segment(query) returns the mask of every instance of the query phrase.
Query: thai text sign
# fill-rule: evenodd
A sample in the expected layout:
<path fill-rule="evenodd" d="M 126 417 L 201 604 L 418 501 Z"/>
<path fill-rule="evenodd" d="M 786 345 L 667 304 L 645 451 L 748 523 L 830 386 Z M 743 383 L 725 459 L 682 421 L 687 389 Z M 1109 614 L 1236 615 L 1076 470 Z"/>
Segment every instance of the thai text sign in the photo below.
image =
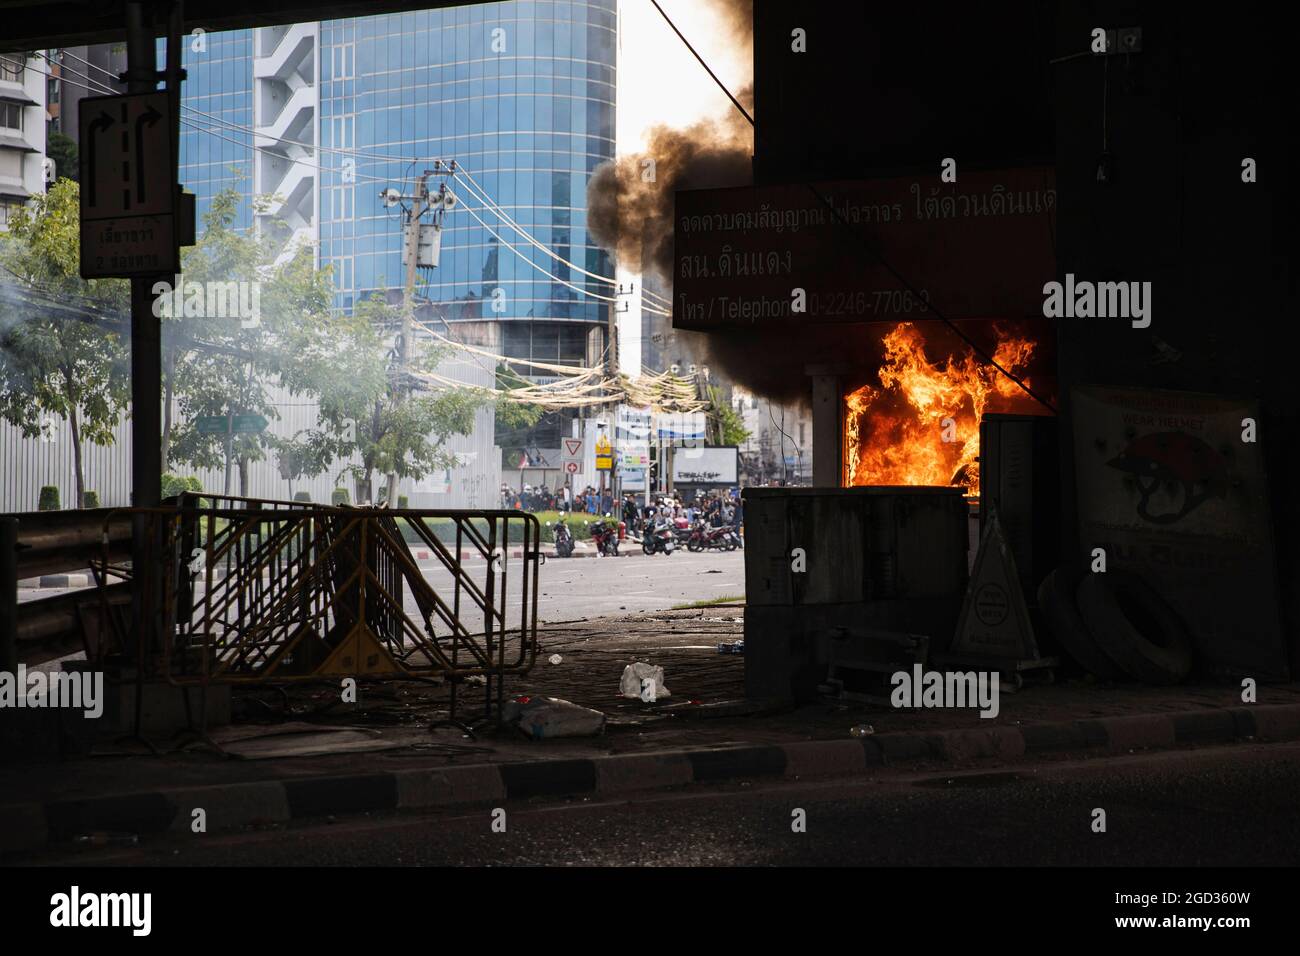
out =
<path fill-rule="evenodd" d="M 1054 231 L 1056 197 L 1053 171 L 1045 166 L 993 171 L 960 171 L 956 183 L 942 183 L 938 174 L 891 179 L 685 191 L 676 193 L 673 319 L 675 328 L 706 330 L 729 327 L 819 322 L 902 321 L 934 317 L 933 304 L 949 319 L 997 319 L 1042 315 L 1043 285 L 1055 278 Z"/>

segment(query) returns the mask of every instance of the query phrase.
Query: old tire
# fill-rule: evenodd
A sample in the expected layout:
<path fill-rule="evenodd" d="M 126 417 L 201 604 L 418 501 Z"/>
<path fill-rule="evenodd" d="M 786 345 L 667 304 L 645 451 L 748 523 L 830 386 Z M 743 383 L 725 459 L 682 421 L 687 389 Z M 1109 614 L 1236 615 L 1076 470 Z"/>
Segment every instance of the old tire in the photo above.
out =
<path fill-rule="evenodd" d="M 1170 685 L 1180 683 L 1190 673 L 1193 656 L 1191 640 L 1186 626 L 1171 606 L 1142 578 L 1130 572 L 1113 570 L 1108 572 L 1086 574 L 1079 585 L 1076 596 L 1080 614 L 1096 642 L 1109 657 L 1135 679 L 1154 685 Z"/>
<path fill-rule="evenodd" d="M 1078 585 L 1085 572 L 1081 569 L 1063 566 L 1053 571 L 1041 582 L 1037 593 L 1039 605 L 1054 637 L 1060 645 L 1079 665 L 1099 679 L 1113 681 L 1127 679 L 1127 673 L 1108 656 L 1095 640 L 1079 612 L 1076 599 Z"/>

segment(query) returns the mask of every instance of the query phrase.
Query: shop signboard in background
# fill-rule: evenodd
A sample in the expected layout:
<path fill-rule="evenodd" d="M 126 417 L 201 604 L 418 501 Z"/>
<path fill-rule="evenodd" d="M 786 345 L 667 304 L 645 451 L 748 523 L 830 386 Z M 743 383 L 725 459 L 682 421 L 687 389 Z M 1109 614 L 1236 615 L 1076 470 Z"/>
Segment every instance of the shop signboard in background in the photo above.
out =
<path fill-rule="evenodd" d="M 655 416 L 655 438 L 666 446 L 673 446 L 679 449 L 676 453 L 677 458 L 698 458 L 706 443 L 706 415 L 701 412 L 661 412 Z"/>
<path fill-rule="evenodd" d="M 1079 507 L 1080 546 L 1090 562 L 1094 548 L 1104 549 L 1107 569 L 1121 568 L 1139 574 L 1172 605 L 1189 629 L 1203 668 L 1213 673 L 1269 679 L 1286 677 L 1287 669 L 1278 605 L 1271 518 L 1260 442 L 1242 440 L 1250 421 L 1259 424 L 1258 406 L 1254 401 L 1204 394 L 1087 385 L 1073 390 L 1074 447 Z"/>
<path fill-rule="evenodd" d="M 631 489 L 627 482 L 632 472 L 641 471 L 648 467 L 650 460 L 650 443 L 653 417 L 650 407 L 638 408 L 621 404 L 616 410 L 614 442 L 618 453 L 618 466 L 624 477 L 624 487 Z"/>
<path fill-rule="evenodd" d="M 701 447 L 694 450 L 698 453 L 692 457 L 678 452 L 673 461 L 673 485 L 696 487 L 731 487 L 737 485 L 739 455 L 736 446 L 723 447 Z"/>

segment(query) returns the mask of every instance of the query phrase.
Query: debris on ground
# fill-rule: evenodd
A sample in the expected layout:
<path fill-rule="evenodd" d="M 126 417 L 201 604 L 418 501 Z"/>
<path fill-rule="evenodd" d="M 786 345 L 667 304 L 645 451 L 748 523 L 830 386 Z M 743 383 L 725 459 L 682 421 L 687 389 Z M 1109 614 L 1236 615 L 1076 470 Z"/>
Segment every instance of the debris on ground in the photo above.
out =
<path fill-rule="evenodd" d="M 550 664 L 555 665 L 562 663 L 563 659 L 561 655 L 557 654 L 552 654 L 548 659 Z"/>
<path fill-rule="evenodd" d="M 625 667 L 620 682 L 620 694 L 626 698 L 638 698 L 651 703 L 659 698 L 671 697 L 671 693 L 664 685 L 664 668 L 659 665 L 651 665 L 645 662 L 636 662 Z"/>
<path fill-rule="evenodd" d="M 739 641 L 718 643 L 717 647 L 720 654 L 744 654 L 744 640 Z"/>
<path fill-rule="evenodd" d="M 860 724 L 852 727 L 849 732 L 851 737 L 860 738 L 874 734 L 874 728 L 868 724 Z"/>
<path fill-rule="evenodd" d="M 605 714 L 558 698 L 521 695 L 507 702 L 503 711 L 503 717 L 506 723 L 516 725 L 521 732 L 535 740 L 555 738 L 589 736 L 603 733 L 606 720 Z"/>

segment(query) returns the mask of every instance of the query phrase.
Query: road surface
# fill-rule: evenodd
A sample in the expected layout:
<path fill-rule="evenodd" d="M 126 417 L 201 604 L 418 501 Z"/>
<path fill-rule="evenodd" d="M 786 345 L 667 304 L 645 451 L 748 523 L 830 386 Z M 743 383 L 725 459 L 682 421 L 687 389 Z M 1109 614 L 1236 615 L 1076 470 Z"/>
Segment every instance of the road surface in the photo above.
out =
<path fill-rule="evenodd" d="M 750 782 L 655 793 L 625 800 L 580 800 L 506 804 L 506 833 L 491 830 L 492 808 L 350 818 L 256 832 L 149 838 L 135 848 L 45 852 L 39 862 L 123 865 L 538 865 L 726 866 L 731 865 L 1193 865 L 1295 865 L 1300 862 L 1300 743 L 1174 751 L 1115 758 L 1010 765 L 991 771 L 935 772 L 883 771 L 870 777 L 784 782 Z M 793 832 L 794 811 L 806 813 L 806 832 Z M 1106 832 L 1093 832 L 1098 808 L 1106 812 Z"/>

